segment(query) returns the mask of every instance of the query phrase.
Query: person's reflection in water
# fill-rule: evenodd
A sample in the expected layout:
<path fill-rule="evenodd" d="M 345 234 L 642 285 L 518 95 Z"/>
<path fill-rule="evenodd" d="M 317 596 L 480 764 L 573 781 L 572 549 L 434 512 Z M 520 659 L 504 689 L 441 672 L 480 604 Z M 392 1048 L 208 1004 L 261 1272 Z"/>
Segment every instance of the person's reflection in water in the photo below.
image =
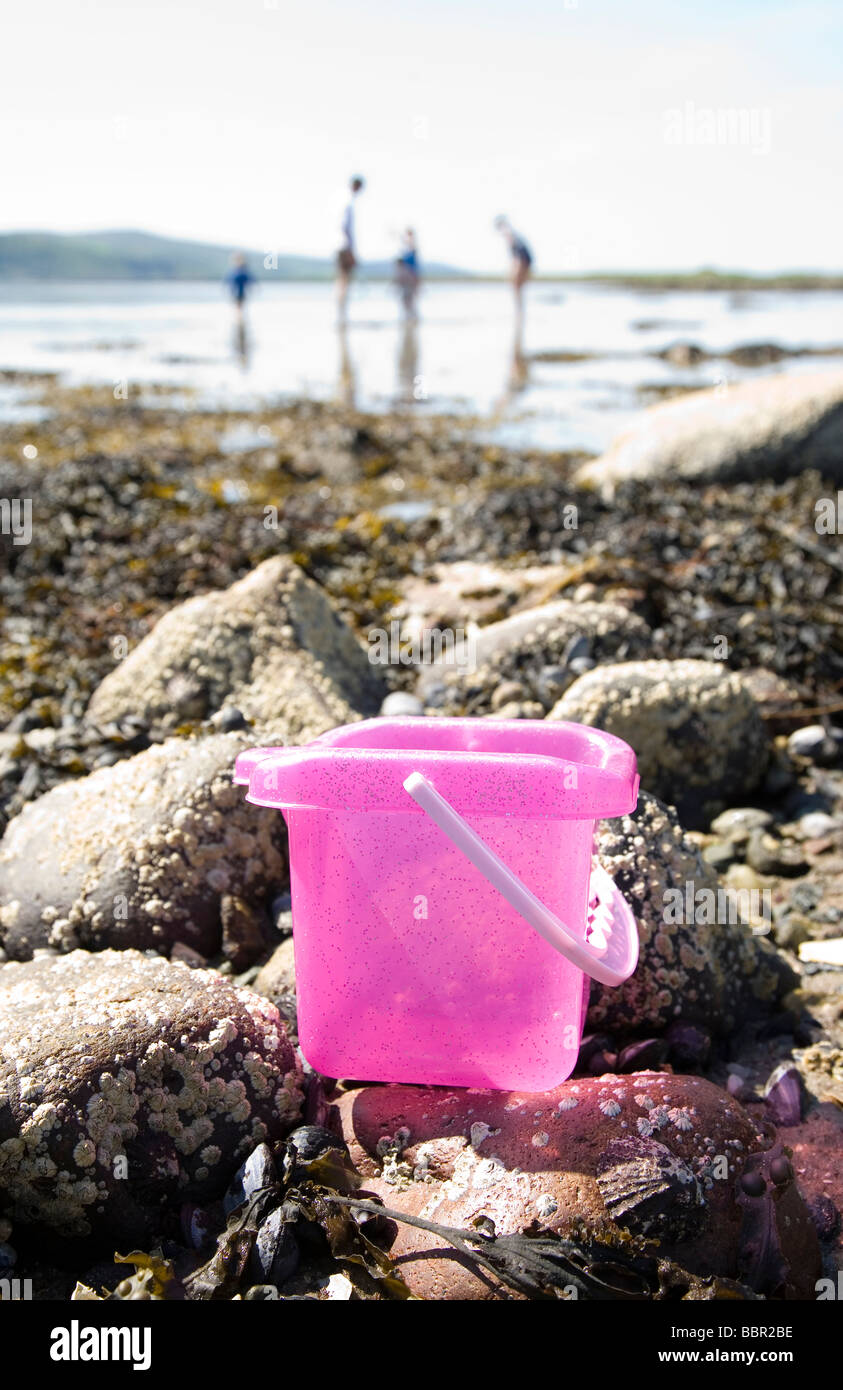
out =
<path fill-rule="evenodd" d="M 507 376 L 504 387 L 495 407 L 497 413 L 503 413 L 527 387 L 529 383 L 529 361 L 524 350 L 524 324 L 523 315 L 516 312 L 511 350 L 508 362 Z"/>
<path fill-rule="evenodd" d="M 404 321 L 401 329 L 397 362 L 397 373 L 398 385 L 397 396 L 399 403 L 411 405 L 425 398 L 424 384 L 419 369 L 418 320 L 414 317 L 408 317 Z"/>
<path fill-rule="evenodd" d="M 350 353 L 347 326 L 343 318 L 337 325 L 337 332 L 339 352 L 338 397 L 341 404 L 352 409 L 356 407 L 357 390 L 356 369 Z"/>
<path fill-rule="evenodd" d="M 242 314 L 237 317 L 234 330 L 234 351 L 240 365 L 245 372 L 249 366 L 251 343 L 247 330 L 244 316 Z"/>
<path fill-rule="evenodd" d="M 508 386 L 509 393 L 513 396 L 523 391 L 528 383 L 528 361 L 525 355 L 523 342 L 524 332 L 523 312 L 517 311 L 515 318 Z"/>

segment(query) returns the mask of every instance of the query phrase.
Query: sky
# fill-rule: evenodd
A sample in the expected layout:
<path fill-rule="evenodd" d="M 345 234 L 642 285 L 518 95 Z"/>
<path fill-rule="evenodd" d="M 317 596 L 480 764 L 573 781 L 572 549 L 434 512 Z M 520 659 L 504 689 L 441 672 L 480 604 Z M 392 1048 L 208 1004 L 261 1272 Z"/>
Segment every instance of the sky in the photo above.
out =
<path fill-rule="evenodd" d="M 133 228 L 274 252 L 329 255 L 336 251 L 346 180 L 357 171 L 368 181 L 358 207 L 358 246 L 363 259 L 393 255 L 401 228 L 415 226 L 423 257 L 482 271 L 503 269 L 504 252 L 491 220 L 503 211 L 532 246 L 539 270 L 731 268 L 753 270 L 842 269 L 843 5 L 837 0 L 636 0 L 203 0 L 202 5 L 175 0 L 40 0 L 5 8 L 0 30 L 4 59 L 0 98 L 0 147 L 4 151 L 0 230 Z"/>

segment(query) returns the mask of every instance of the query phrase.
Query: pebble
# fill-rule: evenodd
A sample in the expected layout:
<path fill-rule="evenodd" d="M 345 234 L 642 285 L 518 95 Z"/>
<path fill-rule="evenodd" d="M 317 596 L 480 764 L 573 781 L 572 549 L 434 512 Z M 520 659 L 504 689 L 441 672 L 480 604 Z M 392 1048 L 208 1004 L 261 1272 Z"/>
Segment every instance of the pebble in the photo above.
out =
<path fill-rule="evenodd" d="M 400 691 L 393 691 L 383 700 L 380 710 L 381 716 L 392 718 L 422 716 L 425 712 L 424 703 L 420 698 L 410 692 Z"/>
<path fill-rule="evenodd" d="M 821 963 L 833 966 L 843 967 L 843 937 L 821 939 L 819 940 L 810 940 L 804 939 L 799 946 L 799 958 L 804 961 Z"/>
<path fill-rule="evenodd" d="M 505 680 L 500 683 L 491 696 L 490 705 L 494 711 L 499 712 L 511 703 L 523 701 L 527 693 L 524 686 L 519 682 L 511 680 Z"/>
<path fill-rule="evenodd" d="M 775 874 L 793 875 L 803 872 L 807 868 L 802 852 L 794 846 L 783 845 L 778 839 L 759 829 L 751 832 L 747 847 L 746 857 L 747 863 L 759 873 L 768 875 Z"/>
<path fill-rule="evenodd" d="M 799 818 L 797 823 L 799 831 L 805 839 L 818 839 L 835 832 L 841 828 L 841 820 L 822 811 L 816 811 L 807 813 Z"/>
<path fill-rule="evenodd" d="M 815 763 L 826 764 L 833 762 L 838 755 L 838 744 L 834 737 L 828 733 L 822 725 L 809 725 L 796 730 L 787 739 L 787 751 L 793 756 L 809 759 Z"/>
<path fill-rule="evenodd" d="M 711 822 L 711 832 L 721 838 L 733 843 L 745 843 L 753 829 L 766 829 L 773 821 L 770 813 L 757 808 L 747 807 L 745 808 L 730 808 L 719 815 Z"/>

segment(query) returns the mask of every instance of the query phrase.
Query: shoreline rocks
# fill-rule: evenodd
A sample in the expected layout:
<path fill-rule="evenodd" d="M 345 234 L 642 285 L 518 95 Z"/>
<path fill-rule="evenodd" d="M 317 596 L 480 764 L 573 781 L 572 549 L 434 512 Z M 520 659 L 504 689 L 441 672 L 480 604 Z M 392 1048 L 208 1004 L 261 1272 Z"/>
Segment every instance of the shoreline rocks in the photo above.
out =
<path fill-rule="evenodd" d="M 620 604 L 559 599 L 535 608 L 525 609 L 475 632 L 473 658 L 462 665 L 438 661 L 420 670 L 416 693 L 445 714 L 474 714 L 491 712 L 494 694 L 505 680 L 519 684 L 524 702 L 534 707 L 533 717 L 542 717 L 568 683 L 584 668 L 576 662 L 618 659 L 646 652 L 649 629 L 642 619 Z"/>
<path fill-rule="evenodd" d="M 767 376 L 727 387 L 697 392 L 643 410 L 629 430 L 618 438 L 604 455 L 579 467 L 574 480 L 581 487 L 596 487 L 609 496 L 624 482 L 662 477 L 692 479 L 701 482 L 790 476 L 793 472 L 816 469 L 839 483 L 843 478 L 843 372 L 835 370 Z"/>
<path fill-rule="evenodd" d="M 631 1250 L 640 1240 L 657 1240 L 656 1252 L 674 1259 L 690 1272 L 736 1279 L 754 1232 L 737 1199 L 742 1173 L 763 1158 L 764 1142 L 748 1114 L 732 1098 L 707 1081 L 657 1071 L 567 1081 L 551 1092 L 538 1094 L 398 1086 L 368 1087 L 347 1092 L 335 1102 L 342 1132 L 365 1183 L 388 1207 L 447 1226 L 467 1228 L 480 1216 L 493 1219 L 498 1235 L 523 1231 L 535 1224 L 576 1240 L 597 1240 Z M 396 1222 L 390 1251 L 410 1288 L 423 1298 L 484 1300 L 517 1297 L 487 1272 L 468 1267 L 462 1257 L 437 1236 Z M 778 1215 L 772 1239 L 785 1264 L 781 1291 L 792 1297 L 811 1297 L 820 1262 L 816 1232 L 791 1172 L 778 1187 L 764 1180 L 763 1212 Z"/>
<path fill-rule="evenodd" d="M 625 740 L 636 750 L 641 784 L 661 799 L 676 806 L 684 825 L 693 827 L 707 820 L 706 810 L 747 796 L 762 781 L 769 754 L 768 738 L 754 699 L 738 673 L 729 672 L 716 662 L 651 660 L 601 666 L 578 677 L 550 712 L 550 719 L 568 720 L 601 728 Z"/>
<path fill-rule="evenodd" d="M 586 1024 L 590 1032 L 640 1036 L 663 1032 L 674 1019 L 701 1025 L 717 1034 L 730 1034 L 739 1024 L 772 1012 L 799 981 L 788 961 L 761 936 L 752 934 L 752 924 L 691 840 L 685 835 L 674 811 L 642 790 L 635 814 L 598 822 L 595 847 L 598 860 L 614 880 L 635 914 L 640 936 L 640 958 L 635 974 L 617 989 L 593 982 Z"/>
<path fill-rule="evenodd" d="M 297 1122 L 302 1099 L 298 1064 L 276 1009 L 249 991 L 235 987 L 214 972 L 194 970 L 132 951 L 77 952 L 0 967 L 0 1210 L 20 1224 L 35 1223 L 70 1238 L 98 1235 L 113 1241 L 142 1240 L 159 1229 L 166 1209 L 188 1198 L 201 1202 L 221 1195 L 241 1160 L 257 1143 L 284 1135 Z"/>
<path fill-rule="evenodd" d="M 324 593 L 286 556 L 270 558 L 228 589 L 195 596 L 163 615 L 149 634 L 94 691 L 86 712 L 87 719 L 98 725 L 134 716 L 169 732 L 188 722 L 213 718 L 229 706 L 236 707 L 249 722 L 258 727 L 283 724 L 290 742 L 306 742 L 329 728 L 363 714 L 375 714 L 386 692 L 361 646 L 334 611 Z"/>
<path fill-rule="evenodd" d="M 58 785 L 12 819 L 0 844 L 0 945 L 12 959 L 26 959 L 40 946 L 66 952 L 78 946 L 150 948 L 166 954 L 177 941 L 208 957 L 226 945 L 251 944 L 253 960 L 273 938 L 267 905 L 287 880 L 286 833 L 281 816 L 267 815 L 249 804 L 231 780 L 236 755 L 254 740 L 236 732 L 195 739 L 172 739 L 87 777 Z"/>

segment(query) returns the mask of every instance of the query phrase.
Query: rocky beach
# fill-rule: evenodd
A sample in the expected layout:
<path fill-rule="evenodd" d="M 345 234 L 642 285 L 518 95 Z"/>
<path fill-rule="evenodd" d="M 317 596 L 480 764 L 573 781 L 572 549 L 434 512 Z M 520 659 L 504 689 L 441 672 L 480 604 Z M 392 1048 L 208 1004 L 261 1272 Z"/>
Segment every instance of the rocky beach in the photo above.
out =
<path fill-rule="evenodd" d="M 16 382 L 45 415 L 3 424 L 0 434 L 0 623 L 0 1280 L 31 1280 L 34 1299 L 813 1300 L 834 1295 L 843 1266 L 843 547 L 843 370 L 773 360 L 776 370 L 649 404 L 600 456 L 489 442 L 477 418 L 400 409 L 366 413 L 328 400 L 212 410 L 166 389 L 81 385 L 21 372 Z M 579 722 L 617 734 L 636 750 L 642 788 L 635 813 L 598 823 L 594 853 L 636 915 L 640 966 L 619 989 L 593 984 L 576 1072 L 542 1094 L 372 1084 L 367 1077 L 320 1077 L 298 1053 L 287 836 L 281 817 L 248 803 L 231 780 L 236 754 L 255 745 L 301 744 L 338 725 L 384 713 Z M 412 651 L 430 631 L 470 635 L 474 662 L 416 661 Z M 397 632 L 399 650 L 388 663 L 372 659 L 376 635 Z"/>

